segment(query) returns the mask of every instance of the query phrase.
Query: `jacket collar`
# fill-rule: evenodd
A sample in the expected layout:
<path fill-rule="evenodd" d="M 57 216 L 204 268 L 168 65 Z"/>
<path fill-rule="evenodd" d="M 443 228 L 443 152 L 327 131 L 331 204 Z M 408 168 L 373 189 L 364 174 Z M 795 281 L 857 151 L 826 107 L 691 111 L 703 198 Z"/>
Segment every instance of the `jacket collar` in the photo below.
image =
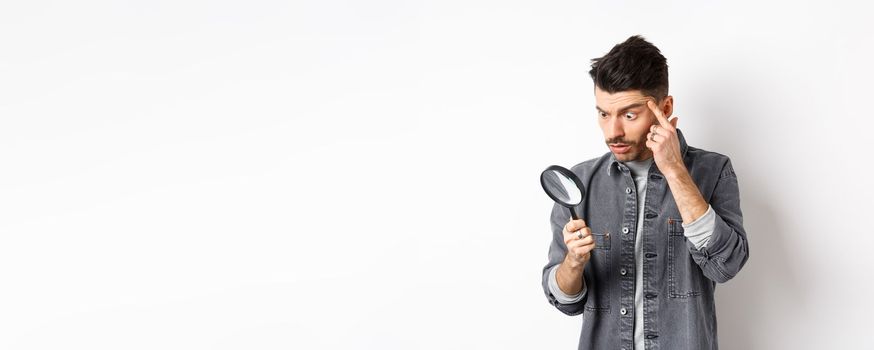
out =
<path fill-rule="evenodd" d="M 611 176 L 614 171 L 614 167 L 618 170 L 628 170 L 627 166 L 618 161 L 612 151 L 609 151 L 610 159 L 608 164 L 607 171 L 608 176 Z M 688 147 L 688 146 L 684 136 L 681 130 L 678 128 L 676 129 L 679 140 L 680 146 L 681 156 L 684 160 Z M 654 169 L 654 171 L 660 173 L 654 161 L 651 168 L 651 173 Z"/>

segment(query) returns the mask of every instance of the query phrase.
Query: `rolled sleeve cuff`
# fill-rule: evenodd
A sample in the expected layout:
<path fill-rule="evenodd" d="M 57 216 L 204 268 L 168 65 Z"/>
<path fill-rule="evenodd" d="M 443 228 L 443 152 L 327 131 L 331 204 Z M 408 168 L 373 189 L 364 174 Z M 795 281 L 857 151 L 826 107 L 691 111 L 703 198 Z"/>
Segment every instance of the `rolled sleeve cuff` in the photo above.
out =
<path fill-rule="evenodd" d="M 705 214 L 689 224 L 683 223 L 684 233 L 685 237 L 699 250 L 706 246 L 714 232 L 716 215 L 711 206 L 708 206 L 708 209 Z"/>
<path fill-rule="evenodd" d="M 583 299 L 587 291 L 587 288 L 584 283 L 582 290 L 578 294 L 574 295 L 568 295 L 562 291 L 558 286 L 558 283 L 556 279 L 556 271 L 559 265 L 554 265 L 550 270 L 548 278 L 548 286 L 550 291 L 555 297 L 558 302 L 562 304 L 572 304 L 578 302 Z"/>

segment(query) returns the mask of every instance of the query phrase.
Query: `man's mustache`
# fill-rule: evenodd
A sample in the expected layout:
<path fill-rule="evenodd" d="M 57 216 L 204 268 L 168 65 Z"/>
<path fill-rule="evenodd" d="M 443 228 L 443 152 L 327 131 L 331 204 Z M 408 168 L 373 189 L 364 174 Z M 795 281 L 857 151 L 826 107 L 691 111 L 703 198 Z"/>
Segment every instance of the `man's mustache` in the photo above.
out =
<path fill-rule="evenodd" d="M 630 141 L 619 138 L 613 138 L 615 139 L 610 139 L 606 140 L 606 144 L 608 145 L 613 144 L 617 144 L 636 145 L 638 141 Z"/>

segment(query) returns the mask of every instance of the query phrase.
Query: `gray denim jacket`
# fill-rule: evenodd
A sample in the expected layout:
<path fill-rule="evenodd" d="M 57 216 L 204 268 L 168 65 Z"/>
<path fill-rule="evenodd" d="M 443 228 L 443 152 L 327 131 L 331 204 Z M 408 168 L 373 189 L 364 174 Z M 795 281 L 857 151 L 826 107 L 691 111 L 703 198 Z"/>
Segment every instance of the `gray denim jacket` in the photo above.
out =
<path fill-rule="evenodd" d="M 698 250 L 684 237 L 681 217 L 667 182 L 653 161 L 647 181 L 644 211 L 643 244 L 644 328 L 645 346 L 647 350 L 717 349 L 717 326 L 714 301 L 716 282 L 726 282 L 737 274 L 748 259 L 748 244 L 742 221 L 738 183 L 729 158 L 724 155 L 688 146 L 681 131 L 677 130 L 684 162 L 703 197 L 711 206 L 716 214 L 714 231 L 706 247 Z M 634 245 L 638 213 L 636 188 L 631 172 L 620 166 L 611 151 L 602 156 L 580 163 L 570 169 L 580 178 L 588 192 L 582 203 L 574 208 L 591 229 L 596 246 L 583 272 L 587 293 L 583 299 L 574 304 L 560 304 L 549 290 L 547 280 L 550 268 L 562 262 L 567 251 L 562 234 L 563 227 L 571 219 L 568 209 L 555 204 L 551 213 L 552 241 L 542 275 L 542 286 L 549 302 L 566 315 L 583 315 L 579 349 L 633 349 L 634 273 L 620 275 L 619 270 L 635 271 Z"/>

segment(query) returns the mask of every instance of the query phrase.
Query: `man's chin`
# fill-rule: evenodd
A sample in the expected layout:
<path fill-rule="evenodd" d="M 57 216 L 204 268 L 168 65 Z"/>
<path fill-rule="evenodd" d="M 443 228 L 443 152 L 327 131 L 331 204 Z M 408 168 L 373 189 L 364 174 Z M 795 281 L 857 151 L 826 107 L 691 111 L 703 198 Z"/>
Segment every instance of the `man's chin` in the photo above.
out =
<path fill-rule="evenodd" d="M 638 153 L 631 150 L 622 154 L 614 152 L 611 150 L 614 156 L 618 161 L 623 162 L 631 161 L 637 158 L 638 154 Z"/>

